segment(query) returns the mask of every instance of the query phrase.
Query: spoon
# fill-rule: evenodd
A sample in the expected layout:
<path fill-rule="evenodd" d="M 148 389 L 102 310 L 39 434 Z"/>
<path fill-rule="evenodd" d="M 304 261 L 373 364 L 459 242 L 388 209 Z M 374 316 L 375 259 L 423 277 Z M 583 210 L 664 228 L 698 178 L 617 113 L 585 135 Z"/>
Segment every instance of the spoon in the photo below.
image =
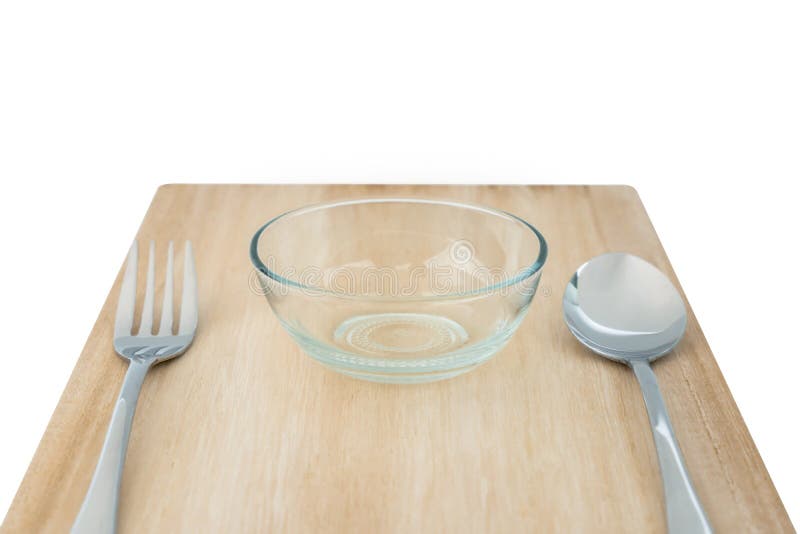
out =
<path fill-rule="evenodd" d="M 687 321 L 686 311 L 680 295 L 665 275 L 652 265 L 639 257 L 624 253 L 609 253 L 597 257 L 582 265 L 573 276 L 566 288 L 563 300 L 564 319 L 570 330 L 580 342 L 597 354 L 628 365 L 633 369 L 641 388 L 650 421 L 663 483 L 668 529 L 671 534 L 711 533 L 712 529 L 691 481 L 669 419 L 664 401 L 650 363 L 668 352 L 677 345 L 684 333 Z"/>

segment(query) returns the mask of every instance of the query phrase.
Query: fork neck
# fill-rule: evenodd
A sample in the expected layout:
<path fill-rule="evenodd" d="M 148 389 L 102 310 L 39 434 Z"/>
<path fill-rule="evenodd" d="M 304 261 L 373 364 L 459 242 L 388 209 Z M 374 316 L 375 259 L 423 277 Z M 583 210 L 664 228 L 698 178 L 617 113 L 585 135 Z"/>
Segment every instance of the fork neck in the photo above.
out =
<path fill-rule="evenodd" d="M 155 363 L 153 359 L 149 358 L 138 358 L 134 357 L 129 360 L 129 365 L 120 395 L 121 398 L 134 407 L 138 399 L 143 381 L 150 367 Z"/>

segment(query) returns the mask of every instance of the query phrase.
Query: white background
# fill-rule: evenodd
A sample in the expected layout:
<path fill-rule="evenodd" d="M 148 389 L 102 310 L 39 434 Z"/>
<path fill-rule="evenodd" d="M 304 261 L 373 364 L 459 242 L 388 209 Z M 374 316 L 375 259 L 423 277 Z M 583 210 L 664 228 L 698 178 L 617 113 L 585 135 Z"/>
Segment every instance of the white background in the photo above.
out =
<path fill-rule="evenodd" d="M 0 378 L 0 513 L 8 507 L 157 185 L 177 181 L 382 181 L 581 183 L 628 183 L 639 191 L 777 487 L 796 525 L 800 519 L 800 436 L 797 429 L 798 383 L 798 197 L 794 184 L 800 176 L 800 8 L 799 2 L 710 0 L 566 2 L 371 1 L 293 2 L 54 1 L 6 0 L 0 3 L 0 193 L 2 368 Z"/>

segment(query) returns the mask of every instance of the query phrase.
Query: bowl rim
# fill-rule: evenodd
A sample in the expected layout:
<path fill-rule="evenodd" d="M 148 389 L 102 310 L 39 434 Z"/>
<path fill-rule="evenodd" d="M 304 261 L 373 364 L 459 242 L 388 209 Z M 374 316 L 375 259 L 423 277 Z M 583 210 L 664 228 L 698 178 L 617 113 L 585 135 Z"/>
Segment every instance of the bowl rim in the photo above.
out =
<path fill-rule="evenodd" d="M 256 231 L 251 240 L 249 253 L 251 262 L 257 270 L 267 277 L 282 285 L 316 294 L 327 295 L 341 298 L 370 301 L 422 301 L 481 296 L 505 288 L 513 286 L 539 273 L 545 264 L 548 254 L 548 245 L 542 233 L 525 219 L 506 211 L 480 205 L 448 200 L 406 197 L 376 197 L 325 202 L 308 205 L 287 211 L 269 220 Z M 271 270 L 264 264 L 258 252 L 258 245 L 260 238 L 266 229 L 278 221 L 291 216 L 297 216 L 324 209 L 361 204 L 377 204 L 379 203 L 414 203 L 439 205 L 467 209 L 482 212 L 520 223 L 531 231 L 539 241 L 539 253 L 534 263 L 523 269 L 515 276 L 507 280 L 471 291 L 453 292 L 440 295 L 406 296 L 365 295 L 331 290 L 326 288 L 308 285 L 286 278 Z"/>

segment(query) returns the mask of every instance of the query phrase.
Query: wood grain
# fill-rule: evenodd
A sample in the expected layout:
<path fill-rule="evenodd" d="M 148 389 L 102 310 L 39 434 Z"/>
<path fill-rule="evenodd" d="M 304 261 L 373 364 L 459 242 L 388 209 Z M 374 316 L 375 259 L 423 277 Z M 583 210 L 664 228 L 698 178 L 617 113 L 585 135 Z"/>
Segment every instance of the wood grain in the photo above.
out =
<path fill-rule="evenodd" d="M 200 325 L 195 344 L 184 357 L 156 366 L 144 384 L 134 424 L 122 490 L 120 532 L 665 532 L 665 523 L 658 467 L 644 405 L 633 374 L 626 367 L 591 355 L 573 339 L 561 319 L 561 295 L 572 270 L 592 256 L 609 251 L 629 251 L 657 265 L 678 283 L 636 192 L 629 187 L 249 186 L 166 185 L 159 189 L 137 236 L 143 240 L 191 239 L 195 244 L 200 293 Z M 361 382 L 333 373 L 302 354 L 279 325 L 263 297 L 250 289 L 249 237 L 262 222 L 290 208 L 325 200 L 379 196 L 433 197 L 482 203 L 515 213 L 535 224 L 549 240 L 550 254 L 535 302 L 512 342 L 497 357 L 475 371 L 452 380 L 416 387 Z M 686 336 L 675 352 L 654 365 L 695 485 L 718 532 L 790 532 L 794 530 L 692 312 Z M 126 364 L 113 353 L 111 341 L 119 276 L 100 314 L 2 527 L 3 533 L 68 532 L 91 477 Z"/>

